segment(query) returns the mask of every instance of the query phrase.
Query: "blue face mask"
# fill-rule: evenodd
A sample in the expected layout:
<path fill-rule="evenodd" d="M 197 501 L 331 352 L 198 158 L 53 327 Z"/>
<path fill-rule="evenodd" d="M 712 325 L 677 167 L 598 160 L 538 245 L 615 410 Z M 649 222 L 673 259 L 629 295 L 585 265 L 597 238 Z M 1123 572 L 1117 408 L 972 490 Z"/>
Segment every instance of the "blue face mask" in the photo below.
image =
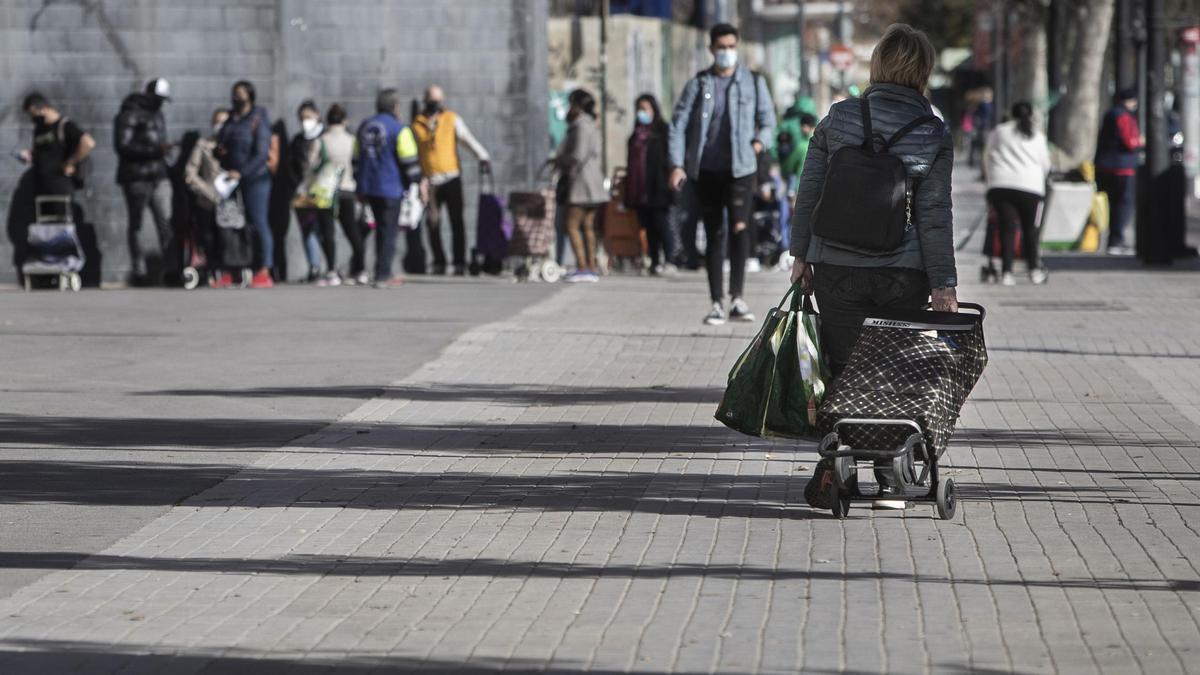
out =
<path fill-rule="evenodd" d="M 636 113 L 636 118 L 638 123 L 642 125 L 647 125 L 651 124 L 653 120 L 653 116 L 650 112 L 643 110 L 638 110 Z"/>

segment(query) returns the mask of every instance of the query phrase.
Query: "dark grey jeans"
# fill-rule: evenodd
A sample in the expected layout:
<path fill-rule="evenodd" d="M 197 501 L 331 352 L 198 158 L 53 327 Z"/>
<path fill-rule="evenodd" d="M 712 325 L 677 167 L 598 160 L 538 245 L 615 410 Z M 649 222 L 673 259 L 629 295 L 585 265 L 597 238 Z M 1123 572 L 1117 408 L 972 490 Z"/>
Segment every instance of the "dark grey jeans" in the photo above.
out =
<path fill-rule="evenodd" d="M 136 275 L 144 275 L 146 270 L 141 247 L 138 236 L 140 231 L 145 210 L 149 207 L 156 227 L 164 271 L 170 272 L 176 271 L 179 266 L 173 255 L 174 246 L 173 231 L 170 221 L 172 196 L 170 182 L 166 179 L 155 181 L 136 181 L 124 184 L 123 189 L 127 206 L 128 218 L 127 241 L 132 272 Z"/>

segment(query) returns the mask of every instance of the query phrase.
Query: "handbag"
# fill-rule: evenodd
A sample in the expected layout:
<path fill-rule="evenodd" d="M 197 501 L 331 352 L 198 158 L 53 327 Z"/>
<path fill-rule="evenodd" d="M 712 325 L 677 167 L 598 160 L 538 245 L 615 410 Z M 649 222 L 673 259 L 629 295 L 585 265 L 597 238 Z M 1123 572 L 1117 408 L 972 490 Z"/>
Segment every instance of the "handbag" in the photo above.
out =
<path fill-rule="evenodd" d="M 418 229 L 424 212 L 424 206 L 421 202 L 419 192 L 411 186 L 406 192 L 401 203 L 399 218 L 399 226 L 401 229 L 412 230 Z"/>
<path fill-rule="evenodd" d="M 240 191 L 236 191 L 229 197 L 218 201 L 215 207 L 215 219 L 218 227 L 224 229 L 243 229 L 246 224 L 245 211 Z"/>
<path fill-rule="evenodd" d="M 786 293 L 778 306 L 771 309 L 759 331 L 731 369 L 725 393 L 715 415 L 716 419 L 732 429 L 756 437 L 769 436 L 808 439 L 820 436 L 815 414 L 825 396 L 826 383 L 832 378 L 819 348 L 819 317 L 811 303 L 811 297 L 802 295 L 798 281 Z"/>

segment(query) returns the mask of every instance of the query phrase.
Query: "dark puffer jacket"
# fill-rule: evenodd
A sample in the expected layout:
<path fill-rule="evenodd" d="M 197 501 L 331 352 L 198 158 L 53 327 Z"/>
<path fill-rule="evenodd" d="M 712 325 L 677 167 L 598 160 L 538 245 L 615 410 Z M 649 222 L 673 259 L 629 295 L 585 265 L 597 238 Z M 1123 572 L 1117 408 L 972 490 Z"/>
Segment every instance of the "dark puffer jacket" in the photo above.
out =
<path fill-rule="evenodd" d="M 876 255 L 849 249 L 812 234 L 810 221 L 824 185 L 827 159 L 841 147 L 862 145 L 863 131 L 860 105 L 863 97 L 837 102 L 815 129 L 799 183 L 791 227 L 791 253 L 805 262 L 860 267 L 897 267 L 925 270 L 932 288 L 957 286 L 957 276 L 954 257 L 951 182 L 953 147 L 949 128 L 939 120 L 922 125 L 897 142 L 889 151 L 901 158 L 913 183 L 913 220 L 917 226 L 910 229 L 900 247 L 890 254 Z M 876 136 L 886 138 L 916 118 L 931 114 L 931 105 L 923 95 L 909 87 L 877 83 L 863 94 L 869 100 L 873 130 Z"/>
<path fill-rule="evenodd" d="M 168 143 L 167 131 L 164 117 L 155 96 L 137 93 L 126 97 L 114 122 L 114 146 L 119 159 L 117 175 L 117 183 L 122 184 L 138 181 L 156 181 L 167 177 L 164 144 Z"/>

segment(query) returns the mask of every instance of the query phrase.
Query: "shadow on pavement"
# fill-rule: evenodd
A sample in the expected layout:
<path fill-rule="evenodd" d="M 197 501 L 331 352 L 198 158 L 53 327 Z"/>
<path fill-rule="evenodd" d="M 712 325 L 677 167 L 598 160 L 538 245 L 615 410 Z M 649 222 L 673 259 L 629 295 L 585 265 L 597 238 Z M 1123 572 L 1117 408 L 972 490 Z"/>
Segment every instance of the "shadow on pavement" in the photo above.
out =
<path fill-rule="evenodd" d="M 1145 438 L 1138 438 L 1134 432 L 1123 432 L 1115 433 L 1102 430 L 1060 429 L 1023 429 L 1019 430 L 963 428 L 955 432 L 950 445 L 969 445 L 973 446 L 988 445 L 1011 448 L 1018 448 L 1024 445 L 1055 446 L 1060 445 L 1101 447 L 1140 448 L 1155 448 L 1172 446 L 1173 442 L 1158 434 Z M 1012 467 L 1015 471 L 1021 467 Z"/>
<path fill-rule="evenodd" d="M 67 569 L 218 573 L 369 577 L 420 577 L 547 578 L 558 579 L 607 577 L 655 579 L 670 578 L 720 578 L 750 580 L 810 580 L 842 582 L 895 580 L 915 583 L 1050 588 L 1188 592 L 1200 592 L 1200 579 L 1082 578 L 1056 577 L 1052 579 L 952 578 L 942 575 L 871 571 L 845 572 L 834 570 L 759 567 L 727 564 L 700 564 L 675 562 L 666 565 L 593 564 L 478 558 L 446 559 L 316 555 L 290 555 L 274 559 L 215 558 L 203 557 L 180 558 L 98 555 L 64 552 L 0 552 L 0 568 L 59 570 Z"/>
<path fill-rule="evenodd" d="M 621 452 L 716 452 L 754 448 L 795 449 L 797 443 L 741 436 L 722 427 L 666 424 L 504 423 L 498 420 L 492 422 L 437 425 L 379 423 L 344 423 L 328 428 L 323 423 L 304 420 L 207 418 L 203 419 L 66 417 L 0 415 L 0 443 L 10 446 L 44 446 L 74 448 L 190 448 L 250 449 L 285 445 L 358 453 L 435 452 L 550 452 L 558 454 Z M 323 434 L 305 438 L 320 429 Z M 331 437 L 343 437 L 335 442 L 325 440 Z"/>
<path fill-rule="evenodd" d="M 1001 352 L 1010 353 L 1049 354 L 1067 356 L 1087 356 L 1121 358 L 1144 358 L 1167 359 L 1200 360 L 1200 354 L 1178 354 L 1155 352 L 1138 352 L 1132 351 L 1128 352 L 1067 349 L 1061 348 L 988 346 L 989 353 Z"/>
<path fill-rule="evenodd" d="M 326 426 L 325 421 L 291 419 L 165 418 L 87 417 L 59 417 L 39 415 L 0 415 L 0 443 L 8 445 L 40 445 L 77 448 L 129 448 L 194 447 L 240 449 L 275 447 L 290 440 L 312 433 Z"/>
<path fill-rule="evenodd" d="M 1099 254 L 1046 253 L 1042 255 L 1042 261 L 1050 271 L 1091 272 L 1135 271 L 1174 272 L 1192 272 L 1200 270 L 1200 258 L 1181 258 L 1176 260 L 1173 265 L 1157 266 L 1144 265 L 1136 256 L 1110 256 Z"/>
<path fill-rule="evenodd" d="M 436 387 L 362 387 L 344 386 L 322 387 L 272 387 L 241 389 L 178 389 L 136 392 L 137 396 L 172 396 L 268 398 L 289 397 L 371 398 L 383 395 L 387 397 L 420 401 L 451 402 L 486 401 L 501 405 L 523 406 L 534 405 L 561 405 L 635 402 L 710 403 L 715 407 L 721 399 L 722 390 L 718 388 L 682 387 L 607 388 L 603 387 L 572 388 L 568 387 L 539 387 L 476 385 L 440 385 Z"/>
<path fill-rule="evenodd" d="M 200 477 L 230 475 L 225 481 L 182 503 L 190 507 L 235 506 L 242 508 L 282 507 L 368 509 L 482 509 L 501 507 L 551 511 L 635 511 L 708 517 L 826 518 L 828 513 L 811 511 L 802 498 L 807 476 L 742 476 L 725 474 L 605 473 L 584 472 L 538 476 L 449 472 L 412 473 L 352 470 L 308 470 L 249 468 L 235 473 L 235 467 L 127 464 L 120 466 L 66 462 L 0 462 L 6 481 L 0 492 L 0 503 L 38 502 L 72 504 L 130 505 L 171 504 L 170 491 L 145 489 L 150 482 L 199 481 Z"/>
<path fill-rule="evenodd" d="M 551 673 L 591 673 L 597 675 L 614 675 L 618 673 L 647 674 L 652 671 L 591 669 L 585 664 L 563 668 L 547 669 L 545 663 L 517 658 L 506 660 L 482 657 L 473 658 L 471 663 L 397 656 L 356 656 L 352 654 L 311 652 L 302 659 L 274 658 L 270 652 L 230 649 L 216 651 L 173 649 L 171 653 L 152 653 L 156 647 L 136 645 L 110 645 L 98 643 L 44 640 L 2 640 L 0 644 L 0 671 L 8 675 L 42 675 L 67 672 L 112 673 L 116 672 L 218 674 L 236 673 L 313 675 L 334 673 L 358 675 L 390 673 L 433 672 L 451 675 L 482 675 L 501 671 Z M 681 670 L 683 675 L 693 675 Z"/>

